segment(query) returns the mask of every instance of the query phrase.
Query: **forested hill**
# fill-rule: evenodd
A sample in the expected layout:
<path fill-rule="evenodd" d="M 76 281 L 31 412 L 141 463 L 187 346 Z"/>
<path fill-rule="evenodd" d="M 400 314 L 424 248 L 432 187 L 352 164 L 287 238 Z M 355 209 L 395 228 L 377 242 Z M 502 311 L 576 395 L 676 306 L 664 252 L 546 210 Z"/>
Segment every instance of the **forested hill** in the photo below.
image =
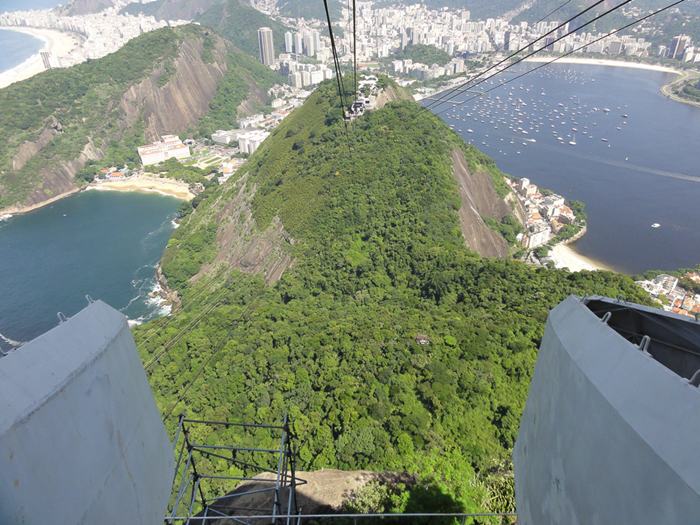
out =
<path fill-rule="evenodd" d="M 162 268 L 182 297 L 182 308 L 172 316 L 136 328 L 136 339 L 160 408 L 171 429 L 179 412 L 200 418 L 270 422 L 291 416 L 298 441 L 298 469 L 311 470 L 331 467 L 412 473 L 420 480 L 405 494 L 380 505 L 391 510 L 501 510 L 513 507 L 509 460 L 548 310 L 569 294 L 601 294 L 644 302 L 644 295 L 629 278 L 611 273 L 575 273 L 531 267 L 511 260 L 482 258 L 466 248 L 460 227 L 460 196 L 453 172 L 452 154 L 459 150 L 473 169 L 490 163 L 429 112 L 410 101 L 396 101 L 355 121 L 345 132 L 332 83 L 326 83 L 277 129 L 233 179 L 209 194 L 183 222 L 168 245 Z M 262 429 L 246 435 L 231 429 L 217 440 L 258 446 L 275 445 Z M 213 459 L 198 468 L 211 472 L 223 467 Z M 266 255 L 287 269 L 267 268 Z"/>
<path fill-rule="evenodd" d="M 89 166 L 136 164 L 138 159 L 136 147 L 167 133 L 178 134 L 191 129 L 207 133 L 223 124 L 233 127 L 239 106 L 249 97 L 262 102 L 268 87 L 278 79 L 271 71 L 208 29 L 192 25 L 158 30 L 138 37 L 113 54 L 66 69 L 54 69 L 0 90 L 0 210 L 39 203 L 81 185 L 80 175 L 91 176 L 96 171 Z M 209 119 L 210 109 L 216 107 L 216 115 Z"/>
<path fill-rule="evenodd" d="M 126 6 L 122 11 L 131 14 L 143 13 L 164 20 L 192 20 L 214 29 L 240 49 L 254 56 L 258 55 L 257 29 L 264 26 L 270 27 L 273 31 L 276 53 L 284 52 L 284 33 L 286 29 L 283 25 L 252 7 L 248 0 L 156 0 L 145 4 L 132 3 Z"/>

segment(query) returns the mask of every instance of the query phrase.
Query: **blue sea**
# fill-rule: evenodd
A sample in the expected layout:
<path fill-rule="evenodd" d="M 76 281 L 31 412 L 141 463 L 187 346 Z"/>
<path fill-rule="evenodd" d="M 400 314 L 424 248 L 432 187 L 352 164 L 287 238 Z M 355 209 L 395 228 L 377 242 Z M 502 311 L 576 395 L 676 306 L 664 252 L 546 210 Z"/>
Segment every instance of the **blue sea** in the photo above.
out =
<path fill-rule="evenodd" d="M 42 42 L 38 39 L 23 33 L 7 30 L 0 30 L 0 50 L 3 50 L 0 54 L 0 72 L 6 71 L 18 65 L 39 51 L 42 46 Z"/>
<path fill-rule="evenodd" d="M 492 157 L 503 171 L 515 177 L 524 177 L 567 198 L 584 201 L 588 216 L 588 233 L 572 246 L 580 253 L 622 272 L 633 274 L 652 269 L 674 269 L 700 265 L 700 109 L 664 98 L 659 88 L 673 76 L 669 73 L 617 67 L 554 64 L 518 79 L 509 72 L 475 89 L 485 92 L 505 80 L 510 83 L 481 95 L 472 93 L 454 98 L 464 104 L 444 106 L 440 116 L 464 138 Z M 536 66 L 530 64 L 522 67 L 521 72 Z"/>
<path fill-rule="evenodd" d="M 173 230 L 173 221 L 180 201 L 170 197 L 146 194 L 88 191 L 67 198 L 25 215 L 19 215 L 0 223 L 0 334 L 15 341 L 30 340 L 56 325 L 58 311 L 70 317 L 87 304 L 85 296 L 103 300 L 133 320 L 147 320 L 162 313 L 162 305 L 149 296 L 156 284 L 154 278 L 155 268 Z M 0 347 L 8 348 L 1 340 Z"/>

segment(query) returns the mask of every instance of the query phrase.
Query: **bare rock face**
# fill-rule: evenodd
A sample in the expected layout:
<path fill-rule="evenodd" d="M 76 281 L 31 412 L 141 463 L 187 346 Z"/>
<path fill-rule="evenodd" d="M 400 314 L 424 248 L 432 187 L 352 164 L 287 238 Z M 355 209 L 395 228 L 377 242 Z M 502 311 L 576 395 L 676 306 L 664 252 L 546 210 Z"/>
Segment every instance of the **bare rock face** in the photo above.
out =
<path fill-rule="evenodd" d="M 60 14 L 66 16 L 71 16 L 91 14 L 100 12 L 114 5 L 114 0 L 73 0 L 61 9 L 60 7 Z"/>
<path fill-rule="evenodd" d="M 251 203 L 257 187 L 249 182 L 249 176 L 245 175 L 235 183 L 235 194 L 218 213 L 216 221 L 219 226 L 216 238 L 217 254 L 213 262 L 203 266 L 199 273 L 192 279 L 195 280 L 222 264 L 247 273 L 262 275 L 268 284 L 275 283 L 294 262 L 289 249 L 294 242 L 277 216 L 264 230 L 259 228 L 252 214 Z"/>
<path fill-rule="evenodd" d="M 209 104 L 228 68 L 228 47 L 223 39 L 213 36 L 214 45 L 208 62 L 203 59 L 203 39 L 194 37 L 184 38 L 170 68 L 163 64 L 157 68 L 146 78 L 126 90 L 117 106 L 122 117 L 111 123 L 113 128 L 106 140 L 118 140 L 142 118 L 144 123 L 146 140 L 154 140 L 164 134 L 178 134 L 190 128 L 209 110 Z M 75 176 L 89 161 L 103 159 L 104 151 L 96 144 L 97 138 L 86 135 L 85 142 L 79 155 L 75 159 L 51 161 L 37 170 L 36 182 L 26 198 L 11 207 L 12 211 L 20 211 L 76 189 Z M 54 117 L 50 117 L 35 140 L 25 142 L 18 147 L 11 160 L 11 169 L 15 174 L 24 168 L 34 157 L 51 144 L 54 138 L 63 132 L 63 125 Z"/>
<path fill-rule="evenodd" d="M 128 123 L 132 123 L 144 116 L 146 140 L 156 140 L 161 135 L 170 133 L 175 134 L 184 131 L 199 120 L 207 111 L 211 100 L 215 94 L 219 83 L 227 71 L 226 47 L 222 40 L 217 39 L 217 43 L 213 51 L 214 60 L 210 63 L 205 63 L 201 58 L 203 43 L 198 40 L 185 40 L 173 64 L 175 71 L 165 84 L 159 87 L 166 72 L 162 69 L 131 88 L 125 93 L 120 104 Z"/>
<path fill-rule="evenodd" d="M 512 210 L 508 203 L 497 194 L 493 186 L 493 182 L 487 173 L 470 170 L 461 150 L 455 149 L 452 153 L 453 171 L 454 177 L 458 183 L 461 202 L 459 213 L 461 227 L 463 236 L 468 247 L 483 256 L 492 257 L 504 257 L 508 255 L 508 246 L 505 240 L 485 223 L 484 218 L 492 218 L 498 221 L 510 214 Z"/>

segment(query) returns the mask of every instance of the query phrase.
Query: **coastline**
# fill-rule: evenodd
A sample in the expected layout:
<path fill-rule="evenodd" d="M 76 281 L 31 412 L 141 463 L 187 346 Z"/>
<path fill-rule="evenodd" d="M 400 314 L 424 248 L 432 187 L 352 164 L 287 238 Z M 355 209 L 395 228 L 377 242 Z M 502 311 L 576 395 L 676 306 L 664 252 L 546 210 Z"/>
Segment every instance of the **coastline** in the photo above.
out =
<path fill-rule="evenodd" d="M 54 203 L 60 200 L 83 191 L 103 191 L 136 192 L 156 194 L 175 198 L 180 200 L 191 201 L 196 195 L 190 191 L 188 184 L 182 181 L 145 176 L 135 176 L 122 181 L 105 181 L 95 182 L 88 185 L 70 190 L 35 204 L 24 206 L 13 206 L 0 210 L 0 216 L 11 216 L 26 214 Z"/>
<path fill-rule="evenodd" d="M 567 269 L 573 272 L 585 270 L 592 271 L 598 270 L 615 271 L 614 269 L 600 262 L 576 252 L 569 244 L 561 243 L 554 246 L 548 255 L 552 260 L 556 268 L 563 269 Z"/>
<path fill-rule="evenodd" d="M 700 108 L 700 103 L 689 99 L 679 95 L 674 92 L 674 88 L 684 85 L 688 81 L 700 79 L 700 73 L 697 71 L 683 71 L 680 76 L 662 86 L 661 91 L 663 95 L 674 101 L 682 103 L 698 108 Z"/>
<path fill-rule="evenodd" d="M 561 64 L 584 65 L 591 65 L 617 67 L 635 69 L 639 69 L 683 75 L 683 72 L 670 67 L 660 65 L 643 63 L 609 59 L 602 59 L 575 57 L 568 57 L 557 60 L 557 63 Z M 544 56 L 538 57 L 534 56 L 524 60 L 524 62 L 532 62 L 536 63 L 549 62 L 554 56 Z"/>
<path fill-rule="evenodd" d="M 7 215 L 12 216 L 25 214 L 36 210 L 54 203 L 59 200 L 80 192 L 83 188 L 75 188 L 35 204 L 24 206 L 14 206 L 2 209 L 0 209 L 0 215 Z"/>
<path fill-rule="evenodd" d="M 46 70 L 40 53 L 45 52 L 50 53 L 54 59 L 63 59 L 69 57 L 80 45 L 79 37 L 74 34 L 51 29 L 35 28 L 16 26 L 0 26 L 0 29 L 27 34 L 42 41 L 43 45 L 40 50 L 13 68 L 0 73 L 0 89 L 29 78 Z"/>
<path fill-rule="evenodd" d="M 121 180 L 115 180 L 94 182 L 88 185 L 86 190 L 103 191 L 134 192 L 153 193 L 176 198 L 182 200 L 188 201 L 192 200 L 195 196 L 190 189 L 188 184 L 184 182 L 172 179 L 159 178 L 143 175 L 138 175 Z"/>

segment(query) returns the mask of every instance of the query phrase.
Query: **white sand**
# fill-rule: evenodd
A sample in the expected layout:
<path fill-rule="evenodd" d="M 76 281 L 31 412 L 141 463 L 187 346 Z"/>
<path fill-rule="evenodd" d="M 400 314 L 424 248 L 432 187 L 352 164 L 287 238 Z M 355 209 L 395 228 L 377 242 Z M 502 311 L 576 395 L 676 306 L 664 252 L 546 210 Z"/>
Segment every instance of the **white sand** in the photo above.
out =
<path fill-rule="evenodd" d="M 632 62 L 619 60 L 586 58 L 578 57 L 567 57 L 558 60 L 554 63 L 565 64 L 592 65 L 620 67 L 635 69 L 640 69 L 677 74 L 681 74 L 681 72 L 670 67 L 652 64 Z M 540 57 L 534 56 L 524 60 L 526 62 L 549 62 L 553 57 L 542 56 Z"/>
<path fill-rule="evenodd" d="M 550 256 L 554 262 L 556 268 L 566 268 L 572 271 L 578 271 L 587 270 L 591 271 L 598 270 L 613 270 L 604 264 L 582 255 L 577 252 L 568 245 L 562 244 L 557 244 L 550 252 Z"/>
<path fill-rule="evenodd" d="M 39 39 L 44 43 L 40 51 L 30 57 L 23 62 L 11 69 L 0 73 L 0 88 L 3 88 L 15 82 L 24 80 L 46 70 L 39 52 L 49 52 L 55 58 L 61 59 L 63 61 L 69 60 L 71 56 L 76 50 L 80 48 L 80 40 L 78 36 L 70 33 L 47 29 L 7 26 L 1 26 L 0 29 L 24 33 Z"/>
<path fill-rule="evenodd" d="M 191 192 L 187 183 L 181 181 L 170 179 L 143 176 L 137 176 L 129 177 L 123 180 L 95 182 L 89 185 L 88 189 L 103 191 L 139 192 L 154 193 L 174 197 L 183 200 L 192 200 L 195 195 Z"/>

